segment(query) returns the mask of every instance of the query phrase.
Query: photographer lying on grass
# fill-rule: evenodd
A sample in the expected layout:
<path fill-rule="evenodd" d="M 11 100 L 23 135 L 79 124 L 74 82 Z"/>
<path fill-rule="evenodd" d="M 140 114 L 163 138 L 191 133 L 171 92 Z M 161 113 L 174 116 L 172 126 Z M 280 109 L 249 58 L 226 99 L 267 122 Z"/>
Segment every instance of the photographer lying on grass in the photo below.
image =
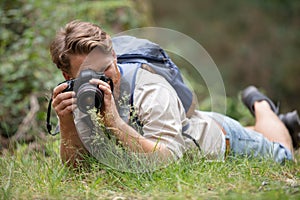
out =
<path fill-rule="evenodd" d="M 262 158 L 271 158 L 280 163 L 293 159 L 293 147 L 298 148 L 299 144 L 298 130 L 300 125 L 298 116 L 296 112 L 278 116 L 278 110 L 272 101 L 261 93 L 253 86 L 249 87 L 243 91 L 243 101 L 255 117 L 256 121 L 254 126 L 244 128 L 236 121 L 221 114 L 209 112 L 202 112 L 194 109 L 187 111 L 178 95 L 170 83 L 161 76 L 151 71 L 151 67 L 144 65 L 137 70 L 135 80 L 134 90 L 130 96 L 138 122 L 138 128 L 130 125 L 129 121 L 120 116 L 120 108 L 118 104 L 122 98 L 122 85 L 125 79 L 122 70 L 127 65 L 117 64 L 117 59 L 110 36 L 105 33 L 99 26 L 86 22 L 72 21 L 58 32 L 50 48 L 52 60 L 61 71 L 66 80 L 82 79 L 84 72 L 98 73 L 100 78 L 95 77 L 88 80 L 89 84 L 98 87 L 103 95 L 103 102 L 97 102 L 102 104 L 97 113 L 103 124 L 126 150 L 138 153 L 151 153 L 156 152 L 162 160 L 167 159 L 176 159 L 182 157 L 187 150 L 199 148 L 205 157 L 224 160 L 225 154 L 264 157 Z M 67 89 L 71 86 L 64 82 L 53 89 L 52 105 L 58 115 L 61 138 L 61 158 L 64 163 L 75 166 L 83 160 L 83 156 L 89 153 L 79 136 L 80 132 L 92 131 L 80 119 L 81 113 L 75 88 Z M 105 76 L 104 80 L 100 79 Z"/>

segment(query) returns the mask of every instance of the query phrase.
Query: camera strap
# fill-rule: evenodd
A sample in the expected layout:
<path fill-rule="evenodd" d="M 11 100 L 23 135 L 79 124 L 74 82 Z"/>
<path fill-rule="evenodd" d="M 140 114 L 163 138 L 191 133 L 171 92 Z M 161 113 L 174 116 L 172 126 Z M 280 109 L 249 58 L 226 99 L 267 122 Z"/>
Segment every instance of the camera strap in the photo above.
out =
<path fill-rule="evenodd" d="M 49 100 L 47 112 L 46 125 L 47 130 L 50 135 L 54 136 L 58 133 L 57 132 L 53 133 L 50 131 L 52 131 L 52 127 L 50 119 L 51 117 L 51 113 L 52 99 L 52 95 L 50 100 Z"/>

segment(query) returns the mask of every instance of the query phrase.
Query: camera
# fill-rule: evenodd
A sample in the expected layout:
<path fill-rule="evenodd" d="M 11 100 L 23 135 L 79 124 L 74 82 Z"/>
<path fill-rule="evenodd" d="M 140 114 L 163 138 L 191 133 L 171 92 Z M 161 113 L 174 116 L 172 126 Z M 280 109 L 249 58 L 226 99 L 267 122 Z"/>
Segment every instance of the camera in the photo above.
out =
<path fill-rule="evenodd" d="M 67 88 L 62 91 L 63 92 L 74 91 L 76 94 L 77 101 L 77 105 L 80 111 L 84 112 L 82 113 L 87 113 L 88 110 L 95 108 L 96 108 L 98 112 L 101 108 L 103 103 L 103 96 L 104 98 L 103 92 L 99 89 L 97 85 L 90 84 L 89 81 L 92 79 L 99 79 L 110 84 L 111 89 L 113 92 L 113 84 L 112 80 L 104 75 L 104 73 L 96 72 L 90 69 L 86 69 L 81 71 L 78 78 L 70 80 L 65 81 L 59 84 L 67 83 L 68 84 Z"/>

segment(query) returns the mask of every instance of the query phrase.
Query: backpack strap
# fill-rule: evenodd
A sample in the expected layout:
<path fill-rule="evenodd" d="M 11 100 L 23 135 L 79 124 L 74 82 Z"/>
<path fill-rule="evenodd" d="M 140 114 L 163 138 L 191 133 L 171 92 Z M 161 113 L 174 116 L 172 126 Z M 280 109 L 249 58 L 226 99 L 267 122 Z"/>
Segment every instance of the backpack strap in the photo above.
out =
<path fill-rule="evenodd" d="M 124 79 L 128 82 L 130 91 L 130 105 L 133 106 L 133 98 L 135 86 L 136 79 L 136 75 L 139 68 L 141 68 L 141 66 L 142 64 L 138 62 L 139 63 L 123 63 L 118 65 L 119 69 L 123 79 Z"/>

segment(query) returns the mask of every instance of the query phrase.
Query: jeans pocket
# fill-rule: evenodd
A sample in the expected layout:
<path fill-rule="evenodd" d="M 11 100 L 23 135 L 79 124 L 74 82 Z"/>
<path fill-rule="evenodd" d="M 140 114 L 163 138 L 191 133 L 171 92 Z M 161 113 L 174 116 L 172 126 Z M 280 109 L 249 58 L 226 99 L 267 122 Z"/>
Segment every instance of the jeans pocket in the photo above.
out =
<path fill-rule="evenodd" d="M 238 138 L 239 141 L 250 142 L 258 142 L 258 141 L 254 139 L 249 137 L 244 137 L 242 136 Z"/>

